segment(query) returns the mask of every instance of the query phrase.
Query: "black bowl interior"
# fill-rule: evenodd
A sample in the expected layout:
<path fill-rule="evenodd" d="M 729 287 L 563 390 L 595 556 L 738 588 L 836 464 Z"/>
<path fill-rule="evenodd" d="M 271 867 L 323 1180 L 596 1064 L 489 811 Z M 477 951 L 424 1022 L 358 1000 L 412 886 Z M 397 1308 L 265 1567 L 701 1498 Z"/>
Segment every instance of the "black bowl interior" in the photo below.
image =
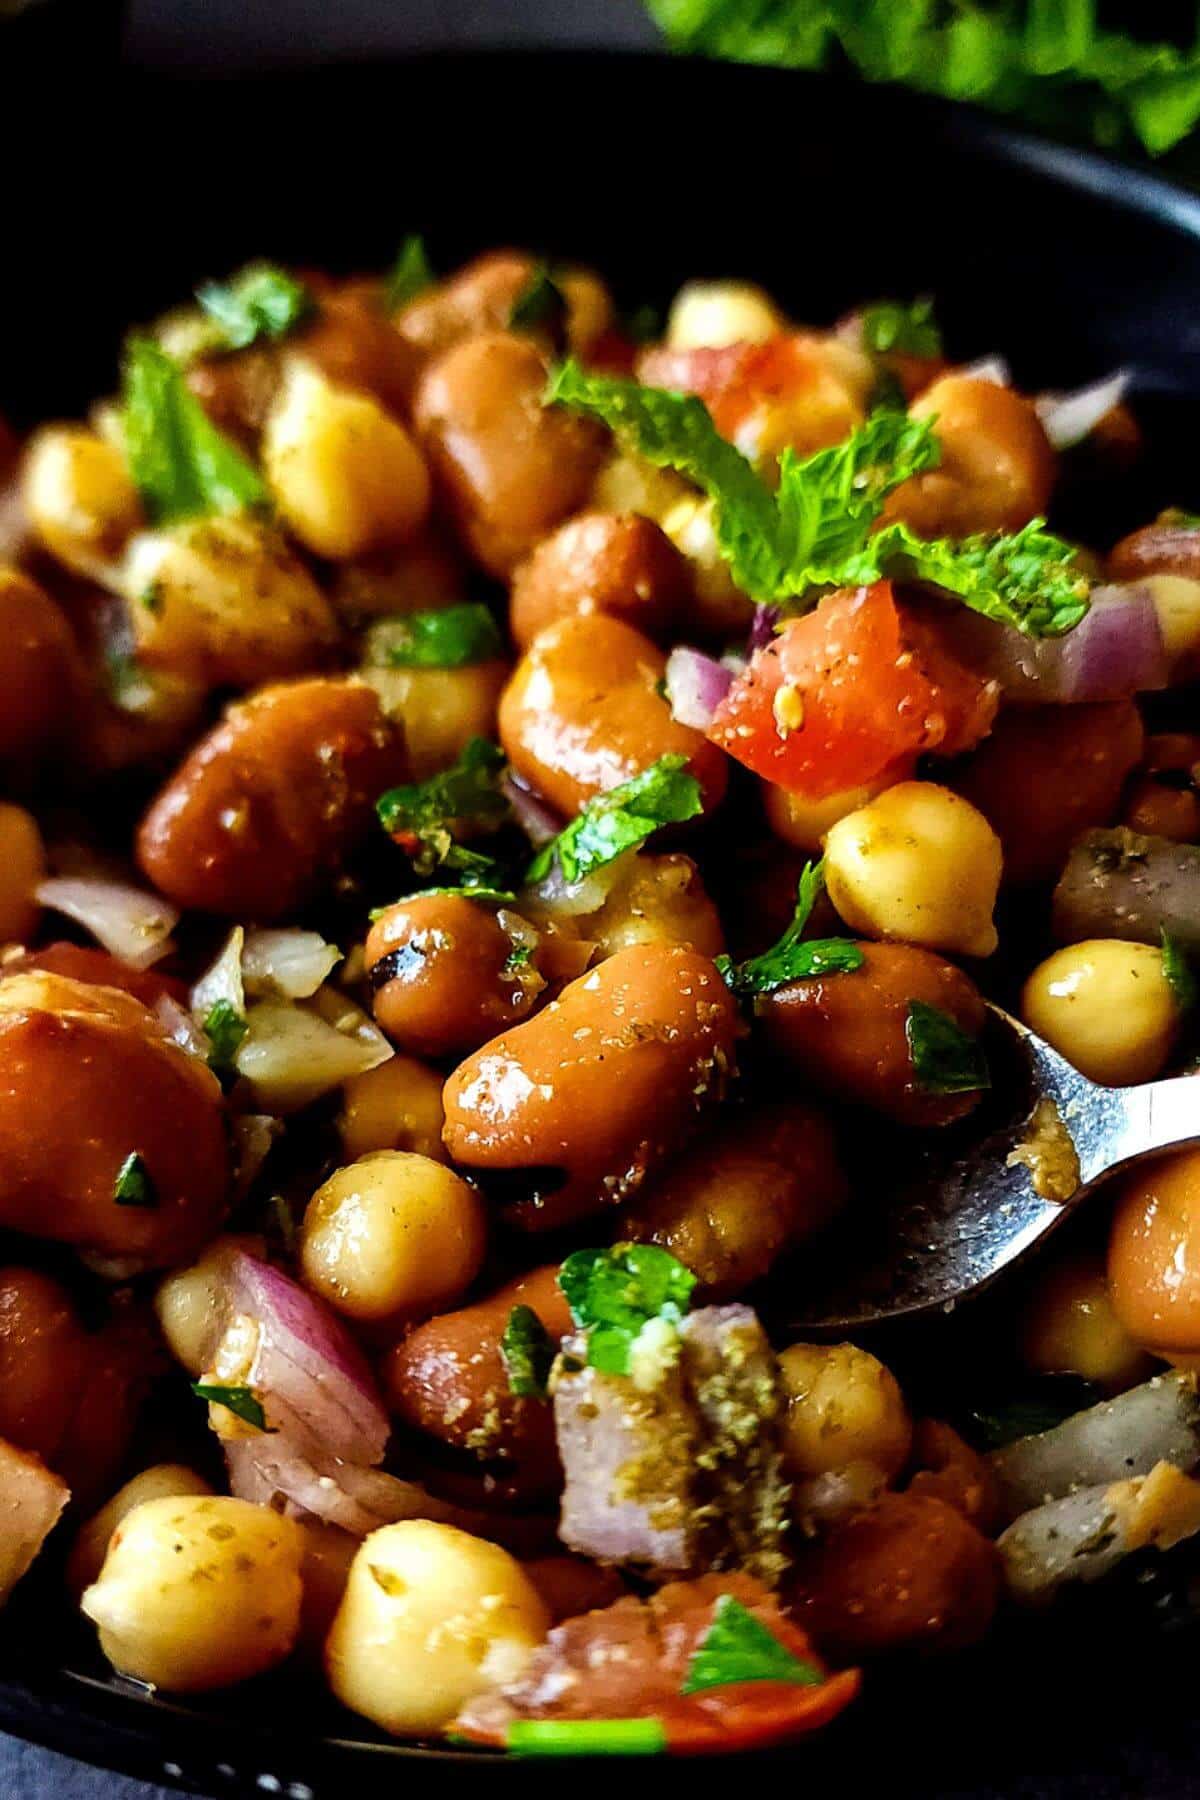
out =
<path fill-rule="evenodd" d="M 664 300 L 687 276 L 741 274 L 763 281 L 798 317 L 824 323 L 863 297 L 932 293 L 955 355 L 1003 351 L 1023 383 L 1064 387 L 1129 363 L 1152 448 L 1145 467 L 1110 496 L 1099 536 L 1112 536 L 1168 502 L 1200 502 L 1188 427 L 1200 389 L 1200 201 L 1144 176 L 1024 138 L 969 110 L 798 75 L 657 59 L 578 53 L 450 56 L 265 79 L 185 81 L 123 77 L 3 97 L 6 271 L 0 286 L 0 410 L 21 421 L 74 412 L 112 385 L 122 331 L 253 254 L 348 269 L 385 265 L 404 232 L 423 230 L 443 267 L 479 247 L 513 240 L 595 263 L 628 303 Z M 1134 1611 L 1086 1609 L 999 1636 L 984 1651 L 873 1675 L 864 1704 L 818 1742 L 776 1762 L 810 1785 L 879 1782 L 903 1792 L 1180 1792 L 1200 1738 L 1189 1711 L 1193 1635 L 1148 1631 L 1145 1618 L 1166 1602 L 1150 1578 Z M 390 1746 L 307 1690 L 272 1682 L 196 1705 L 155 1700 L 113 1679 L 34 1581 L 12 1606 L 0 1632 L 0 1726 L 148 1778 L 174 1780 L 213 1794 L 381 1794 L 442 1764 L 526 1788 L 558 1773 L 450 1751 Z"/>

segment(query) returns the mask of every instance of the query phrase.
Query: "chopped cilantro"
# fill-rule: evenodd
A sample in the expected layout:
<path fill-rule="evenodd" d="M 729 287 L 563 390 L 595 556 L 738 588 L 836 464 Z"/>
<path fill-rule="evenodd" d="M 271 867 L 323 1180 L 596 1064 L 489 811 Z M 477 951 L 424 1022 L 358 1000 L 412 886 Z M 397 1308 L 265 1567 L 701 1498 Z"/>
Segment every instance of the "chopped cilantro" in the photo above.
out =
<path fill-rule="evenodd" d="M 260 1431 L 266 1431 L 265 1411 L 250 1387 L 214 1385 L 197 1382 L 192 1384 L 192 1391 L 203 1400 L 224 1407 L 236 1416 Z"/>
<path fill-rule="evenodd" d="M 159 1197 L 154 1183 L 140 1154 L 134 1151 L 121 1164 L 114 1183 L 113 1198 L 117 1205 L 146 1209 L 156 1209 L 159 1204 Z"/>
<path fill-rule="evenodd" d="M 698 780 L 687 770 L 687 758 L 681 753 L 668 753 L 638 775 L 587 802 L 575 820 L 539 852 L 530 865 L 525 879 L 532 884 L 544 878 L 557 860 L 567 883 L 574 883 L 629 850 L 639 847 L 659 826 L 688 820 L 703 811 Z"/>
<path fill-rule="evenodd" d="M 376 654 L 387 667 L 457 668 L 497 659 L 503 655 L 503 642 L 493 615 L 485 605 L 473 601 L 438 610 L 416 612 L 394 618 L 376 628 Z"/>
<path fill-rule="evenodd" d="M 948 1014 L 923 1002 L 911 1000 L 907 1010 L 905 1032 L 917 1084 L 927 1093 L 944 1095 L 975 1091 L 990 1086 L 990 1077 L 986 1060 L 978 1043 L 963 1032 Z"/>
<path fill-rule="evenodd" d="M 593 1367 L 610 1374 L 628 1374 L 633 1345 L 643 1329 L 652 1319 L 676 1323 L 687 1313 L 696 1278 L 679 1260 L 656 1246 L 622 1242 L 604 1249 L 584 1249 L 571 1253 L 562 1264 L 558 1280 L 576 1325 L 588 1333 L 588 1363 Z"/>
<path fill-rule="evenodd" d="M 667 1746 L 666 1731 L 661 1721 L 653 1717 L 627 1719 L 575 1720 L 517 1719 L 509 1725 L 506 1747 L 514 1755 L 640 1755 L 665 1753 Z"/>
<path fill-rule="evenodd" d="M 202 308 L 219 326 L 225 348 L 233 350 L 247 347 L 263 338 L 278 342 L 306 319 L 313 309 L 312 297 L 305 285 L 283 269 L 269 263 L 256 263 L 247 266 L 227 283 L 209 283 L 197 291 L 197 298 Z"/>
<path fill-rule="evenodd" d="M 209 1010 L 204 1020 L 204 1031 L 211 1044 L 209 1064 L 216 1072 L 227 1072 L 233 1070 L 237 1052 L 248 1031 L 247 1020 L 228 999 L 218 999 Z"/>
<path fill-rule="evenodd" d="M 768 1628 L 730 1593 L 718 1599 L 709 1629 L 693 1655 L 680 1693 L 685 1696 L 737 1683 L 772 1681 L 791 1685 L 818 1686 L 825 1680 L 818 1666 L 790 1652 Z"/>
<path fill-rule="evenodd" d="M 527 1305 L 516 1305 L 510 1312 L 501 1340 L 501 1352 L 507 1373 L 510 1392 L 519 1397 L 546 1398 L 547 1383 L 556 1352 L 555 1345 L 537 1313 Z"/>
<path fill-rule="evenodd" d="M 893 353 L 925 358 L 938 357 L 942 350 L 941 335 L 933 316 L 932 301 L 926 297 L 907 303 L 896 301 L 881 301 L 865 309 L 861 317 L 861 339 L 863 348 L 872 355 L 878 356 Z"/>
<path fill-rule="evenodd" d="M 436 280 L 423 237 L 417 234 L 409 234 L 403 241 L 384 283 L 384 303 L 387 311 L 396 311 L 433 285 Z"/>
<path fill-rule="evenodd" d="M 186 384 L 179 366 L 149 338 L 135 337 L 128 342 L 123 367 L 122 400 L 122 429 L 131 472 L 152 523 L 163 524 L 188 517 L 235 513 L 267 503 L 267 488 L 258 473 L 237 448 L 218 431 Z"/>
<path fill-rule="evenodd" d="M 461 822 L 493 829 L 507 820 L 510 808 L 498 785 L 506 758 L 498 746 L 478 736 L 469 741 L 455 764 L 424 781 L 390 789 L 375 804 L 382 826 L 408 851 L 419 874 L 430 874 L 436 868 L 460 869 L 478 876 L 477 885 L 504 885 L 495 881 L 495 860 L 457 844 L 453 828 Z"/>
<path fill-rule="evenodd" d="M 521 969 L 529 965 L 533 955 L 533 946 L 528 943 L 515 943 L 507 956 L 502 973 L 507 975 L 516 973 Z"/>
<path fill-rule="evenodd" d="M 857 970 L 865 960 L 861 948 L 849 938 L 804 939 L 802 935 L 824 884 L 823 862 L 806 864 L 800 876 L 794 917 L 776 944 L 759 955 L 737 965 L 727 954 L 715 958 L 719 972 L 733 993 L 743 996 L 770 992 L 789 981 Z"/>
<path fill-rule="evenodd" d="M 1164 928 L 1161 933 L 1161 950 L 1164 975 L 1180 1013 L 1188 1012 L 1194 1007 L 1197 997 L 1197 982 L 1188 957 L 1180 942 Z"/>

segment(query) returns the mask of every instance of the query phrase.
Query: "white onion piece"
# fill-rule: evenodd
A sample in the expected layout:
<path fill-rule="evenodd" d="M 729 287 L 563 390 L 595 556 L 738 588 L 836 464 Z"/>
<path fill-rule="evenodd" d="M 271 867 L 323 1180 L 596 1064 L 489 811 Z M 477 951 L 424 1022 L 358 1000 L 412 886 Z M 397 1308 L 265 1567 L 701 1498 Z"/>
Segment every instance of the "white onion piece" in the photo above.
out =
<path fill-rule="evenodd" d="M 535 849 L 539 849 L 559 835 L 564 822 L 556 812 L 509 770 L 500 782 L 500 789 L 508 800 L 518 823 Z"/>
<path fill-rule="evenodd" d="M 1099 381 L 1068 393 L 1045 393 L 1037 397 L 1035 406 L 1047 437 L 1054 448 L 1060 452 L 1081 443 L 1109 413 L 1122 402 L 1130 382 L 1130 371 L 1122 369 Z"/>
<path fill-rule="evenodd" d="M 90 877 L 65 877 L 43 880 L 35 890 L 35 896 L 42 905 L 66 915 L 87 930 L 113 957 L 133 968 L 146 969 L 174 949 L 170 936 L 180 916 L 178 910 L 157 895 L 122 882 Z"/>
<path fill-rule="evenodd" d="M 997 681 L 1006 697 L 1023 702 L 1071 704 L 1107 700 L 1167 687 L 1170 673 L 1153 594 L 1144 584 L 1112 584 L 1093 589 L 1088 615 L 1071 631 L 1060 637 L 1034 638 L 962 607 L 938 616 L 956 650 L 979 674 Z"/>
<path fill-rule="evenodd" d="M 220 1003 L 228 1004 L 240 1017 L 245 1011 L 245 997 L 242 976 L 242 955 L 245 935 L 242 926 L 234 926 L 213 962 L 192 988 L 190 998 L 193 1013 L 202 1025 L 214 1006 Z"/>
<path fill-rule="evenodd" d="M 229 1128 L 234 1154 L 233 1194 L 236 1200 L 245 1196 L 274 1144 L 283 1132 L 282 1122 L 269 1114 L 237 1114 L 231 1119 Z"/>
<path fill-rule="evenodd" d="M 422 1487 L 373 1468 L 368 1469 L 331 1458 L 308 1460 L 284 1437 L 262 1434 L 230 1440 L 224 1446 L 232 1494 L 302 1520 L 319 1520 L 363 1538 L 383 1525 L 414 1518 L 455 1523 L 457 1510 L 435 1499 Z"/>
<path fill-rule="evenodd" d="M 241 970 L 245 991 L 252 996 L 271 995 L 292 999 L 311 998 L 341 959 L 341 952 L 322 938 L 318 932 L 296 929 L 259 929 L 246 934 L 241 957 Z"/>
<path fill-rule="evenodd" d="M 707 730 L 717 708 L 733 682 L 733 671 L 715 659 L 688 646 L 677 646 L 668 656 L 665 673 L 665 689 L 673 719 L 696 730 Z"/>
<path fill-rule="evenodd" d="M 71 1494 L 66 1484 L 39 1460 L 0 1439 L 0 1605 L 34 1561 L 67 1504 Z"/>
<path fill-rule="evenodd" d="M 995 385 L 1007 387 L 1012 385 L 1012 370 L 1006 359 L 999 355 L 992 355 L 977 360 L 956 370 L 955 375 L 960 378 L 986 381 Z"/>
<path fill-rule="evenodd" d="M 382 1064 L 393 1054 L 391 1045 L 363 1011 L 327 987 L 306 1004 L 269 1000 L 251 1004 L 246 1014 L 247 1032 L 235 1056 L 237 1071 L 251 1086 L 258 1107 L 276 1115 L 298 1110 L 357 1075 Z"/>
<path fill-rule="evenodd" d="M 191 1014 L 169 995 L 162 995 L 156 1001 L 153 1009 L 168 1037 L 187 1052 L 202 1061 L 207 1062 L 210 1047 L 207 1039 L 197 1025 Z"/>

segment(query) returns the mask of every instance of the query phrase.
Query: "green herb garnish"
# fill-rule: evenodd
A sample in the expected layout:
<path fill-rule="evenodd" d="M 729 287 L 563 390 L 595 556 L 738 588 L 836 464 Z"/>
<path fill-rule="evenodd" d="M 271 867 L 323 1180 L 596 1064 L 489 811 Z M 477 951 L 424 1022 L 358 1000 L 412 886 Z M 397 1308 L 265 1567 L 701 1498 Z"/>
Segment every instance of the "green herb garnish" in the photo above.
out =
<path fill-rule="evenodd" d="M 944 1095 L 976 1091 L 990 1086 L 990 1076 L 986 1060 L 978 1042 L 966 1035 L 948 1014 L 923 1002 L 911 1000 L 907 1010 L 905 1032 L 915 1077 L 919 1086 L 927 1093 Z"/>
<path fill-rule="evenodd" d="M 565 343 L 569 303 L 545 264 L 539 264 L 533 270 L 524 288 L 513 303 L 507 323 L 512 330 L 545 333 L 557 347 Z"/>
<path fill-rule="evenodd" d="M 453 827 L 462 823 L 494 829 L 509 817 L 509 805 L 498 785 L 506 763 L 500 747 L 478 736 L 469 741 L 455 764 L 424 781 L 387 790 L 377 801 L 376 810 L 385 830 L 398 839 L 411 856 L 418 873 L 428 874 L 438 867 L 478 872 L 478 885 L 504 885 L 493 880 L 497 867 L 495 860 L 456 844 Z"/>
<path fill-rule="evenodd" d="M 386 667 L 457 668 L 498 659 L 504 654 L 503 642 L 493 615 L 484 604 L 471 602 L 452 606 L 441 610 L 421 611 L 396 617 L 377 627 L 378 639 L 376 654 Z"/>
<path fill-rule="evenodd" d="M 942 351 L 941 334 L 933 316 L 932 301 L 924 297 L 907 304 L 899 301 L 881 301 L 866 308 L 861 315 L 861 339 L 863 349 L 875 356 L 897 353 L 925 358 L 938 357 Z"/>
<path fill-rule="evenodd" d="M 556 1346 L 536 1312 L 526 1305 L 516 1305 L 510 1312 L 501 1341 L 501 1352 L 507 1373 L 510 1392 L 519 1397 L 546 1398 L 548 1378 L 556 1355 Z"/>
<path fill-rule="evenodd" d="M 711 1625 L 692 1658 L 680 1693 L 685 1696 L 737 1683 L 770 1681 L 802 1686 L 820 1686 L 825 1678 L 816 1664 L 799 1658 L 786 1648 L 759 1619 L 728 1593 L 718 1599 Z"/>
<path fill-rule="evenodd" d="M 761 954 L 737 965 L 724 953 L 715 959 L 717 968 L 732 992 L 740 996 L 768 993 L 790 981 L 858 970 L 865 958 L 862 949 L 849 938 L 803 939 L 803 933 L 824 885 L 823 861 L 806 864 L 799 879 L 796 905 L 792 920 L 777 943 Z"/>
<path fill-rule="evenodd" d="M 841 444 L 801 458 L 788 448 L 778 457 L 779 486 L 773 491 L 736 447 L 720 436 L 701 400 L 586 371 L 570 359 L 554 370 L 545 397 L 603 421 L 655 466 L 671 468 L 694 482 L 713 499 L 717 544 L 738 587 L 760 602 L 785 603 L 790 611 L 807 611 L 827 588 L 864 585 L 889 576 L 934 583 L 982 614 L 1034 636 L 1058 635 L 1074 627 L 1088 610 L 1088 581 L 1076 565 L 1077 551 L 1033 520 L 1017 534 L 924 541 L 899 522 L 876 531 L 886 496 L 910 477 L 936 467 L 941 456 L 932 421 L 918 420 L 893 407 L 879 409 Z"/>
<path fill-rule="evenodd" d="M 209 1066 L 219 1073 L 226 1073 L 234 1069 L 237 1052 L 248 1031 L 248 1025 L 244 1016 L 227 999 L 219 999 L 213 1004 L 204 1020 L 204 1031 L 210 1042 Z"/>
<path fill-rule="evenodd" d="M 146 1209 L 156 1209 L 159 1205 L 159 1198 L 156 1187 L 143 1159 L 139 1153 L 133 1152 L 123 1162 L 118 1170 L 113 1189 L 114 1202 L 118 1205 Z"/>
<path fill-rule="evenodd" d="M 263 1406 L 248 1386 L 235 1386 L 213 1385 L 198 1382 L 192 1384 L 192 1392 L 205 1401 L 222 1406 L 242 1420 L 260 1431 L 266 1431 L 266 1420 Z"/>
<path fill-rule="evenodd" d="M 622 1243 L 603 1249 L 583 1249 L 570 1254 L 562 1265 L 558 1279 L 576 1325 L 588 1333 L 588 1362 L 592 1367 L 610 1374 L 628 1374 L 633 1345 L 645 1326 L 655 1319 L 677 1324 L 687 1312 L 696 1278 L 685 1266 L 667 1252 L 653 1245 Z"/>
<path fill-rule="evenodd" d="M 981 1404 L 973 1404 L 962 1419 L 964 1433 L 979 1449 L 991 1451 L 1028 1436 L 1038 1435 L 1055 1428 L 1078 1412 L 1095 1404 L 1103 1397 L 1093 1385 L 1075 1377 L 1053 1376 L 1032 1387 L 1028 1391 Z"/>
<path fill-rule="evenodd" d="M 596 869 L 644 843 L 651 834 L 665 824 L 687 821 L 703 811 L 699 781 L 687 769 L 687 757 L 681 753 L 668 753 L 642 773 L 587 802 L 577 818 L 539 852 L 527 870 L 526 880 L 531 883 L 544 879 L 557 859 L 565 881 L 572 885 Z"/>
<path fill-rule="evenodd" d="M 533 954 L 533 946 L 528 943 L 515 943 L 507 957 L 501 973 L 507 975 L 514 974 L 531 963 Z"/>
<path fill-rule="evenodd" d="M 396 311 L 433 285 L 436 279 L 423 237 L 412 233 L 404 239 L 384 283 L 384 304 L 387 311 Z"/>
<path fill-rule="evenodd" d="M 152 523 L 163 524 L 189 517 L 235 513 L 267 504 L 268 494 L 263 479 L 237 448 L 218 431 L 186 384 L 179 366 L 149 338 L 135 337 L 128 341 L 123 366 L 121 423 L 130 469 Z"/>
<path fill-rule="evenodd" d="M 1188 1012 L 1195 1006 L 1197 996 L 1197 982 L 1187 954 L 1178 940 L 1164 928 L 1161 932 L 1161 948 L 1163 972 L 1180 1014 Z"/>
<path fill-rule="evenodd" d="M 643 1755 L 664 1753 L 667 1748 L 666 1732 L 660 1720 L 650 1717 L 618 1720 L 515 1720 L 508 1728 L 506 1747 L 511 1754 L 528 1756 L 611 1755 Z"/>
<path fill-rule="evenodd" d="M 197 300 L 207 315 L 219 325 L 224 347 L 231 350 L 246 348 L 261 339 L 279 341 L 310 316 L 314 302 L 305 285 L 280 267 L 266 263 L 250 264 L 227 283 L 210 283 L 197 290 Z"/>

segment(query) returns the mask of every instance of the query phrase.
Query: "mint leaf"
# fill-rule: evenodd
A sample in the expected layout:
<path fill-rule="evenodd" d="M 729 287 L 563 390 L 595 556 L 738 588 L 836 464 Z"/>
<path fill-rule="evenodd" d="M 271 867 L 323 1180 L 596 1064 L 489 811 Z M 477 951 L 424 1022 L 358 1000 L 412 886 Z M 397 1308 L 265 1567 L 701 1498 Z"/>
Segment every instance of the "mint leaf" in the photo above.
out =
<path fill-rule="evenodd" d="M 120 1166 L 115 1180 L 113 1192 L 114 1202 L 118 1205 L 146 1209 L 156 1209 L 159 1205 L 159 1197 L 154 1183 L 143 1159 L 139 1153 L 135 1152 L 129 1155 Z"/>
<path fill-rule="evenodd" d="M 504 653 L 503 641 L 491 611 L 482 603 L 465 603 L 439 610 L 419 611 L 380 622 L 373 635 L 376 656 L 387 667 L 457 668 L 501 658 Z"/>
<path fill-rule="evenodd" d="M 978 1043 L 963 1032 L 948 1014 L 923 1002 L 911 1000 L 907 1011 L 905 1031 L 915 1077 L 920 1087 L 928 1093 L 944 1095 L 976 1091 L 990 1086 L 990 1077 L 985 1057 Z"/>
<path fill-rule="evenodd" d="M 701 791 L 697 780 L 687 769 L 687 758 L 681 753 L 668 753 L 640 774 L 586 803 L 577 818 L 540 851 L 527 870 L 526 881 L 532 883 L 544 879 L 557 859 L 565 879 L 570 885 L 629 850 L 639 847 L 661 825 L 686 821 L 702 812 Z"/>
<path fill-rule="evenodd" d="M 813 1663 L 799 1658 L 782 1644 L 762 1622 L 729 1593 L 718 1598 L 709 1630 L 693 1655 L 680 1693 L 685 1696 L 737 1683 L 772 1681 L 790 1685 L 819 1686 L 825 1681 L 821 1669 Z"/>
<path fill-rule="evenodd" d="M 399 841 L 412 858 L 418 873 L 427 874 L 440 867 L 478 873 L 478 885 L 504 885 L 495 881 L 496 860 L 457 844 L 453 829 L 460 824 L 494 829 L 509 817 L 509 805 L 499 788 L 499 778 L 507 764 L 499 746 L 477 736 L 469 741 L 455 764 L 422 782 L 399 786 L 384 792 L 375 805 L 383 828 Z"/>
<path fill-rule="evenodd" d="M 188 517 L 235 513 L 267 503 L 268 491 L 259 474 L 236 447 L 218 431 L 187 387 L 178 365 L 150 339 L 138 336 L 128 341 L 123 367 L 121 424 L 131 473 L 152 523 L 163 524 Z"/>
<path fill-rule="evenodd" d="M 895 353 L 927 358 L 938 357 L 942 351 L 941 333 L 934 319 L 931 299 L 923 298 L 907 303 L 896 301 L 880 301 L 866 308 L 861 314 L 861 340 L 863 349 L 875 357 Z"/>
<path fill-rule="evenodd" d="M 1164 928 L 1161 932 L 1161 948 L 1163 972 L 1180 1013 L 1186 1013 L 1194 1007 L 1197 999 L 1197 981 L 1186 952 L 1178 940 Z"/>
<path fill-rule="evenodd" d="M 1089 580 L 1078 564 L 1077 548 L 1045 530 L 1045 520 L 1036 517 L 1014 534 L 978 535 L 960 541 L 919 539 L 902 523 L 890 525 L 876 533 L 841 585 L 875 581 L 882 576 L 926 582 L 956 596 L 975 611 L 1036 637 L 1062 636 L 1078 624 L 1089 610 Z"/>
<path fill-rule="evenodd" d="M 417 234 L 410 234 L 403 241 L 384 283 L 384 306 L 389 312 L 398 310 L 433 285 L 436 279 L 423 238 Z"/>
<path fill-rule="evenodd" d="M 239 1418 L 261 1431 L 266 1431 L 266 1421 L 263 1406 L 249 1387 L 214 1385 L 197 1382 L 192 1384 L 192 1392 L 205 1401 L 222 1406 Z"/>
<path fill-rule="evenodd" d="M 658 1318 L 675 1324 L 687 1313 L 696 1278 L 685 1266 L 667 1252 L 653 1245 L 622 1243 L 603 1249 L 583 1249 L 570 1254 L 561 1266 L 558 1280 L 577 1327 L 588 1332 L 588 1364 L 611 1374 L 628 1374 L 633 1344 L 646 1324 Z"/>
<path fill-rule="evenodd" d="M 536 1312 L 526 1305 L 518 1305 L 511 1309 L 501 1340 L 501 1353 L 507 1372 L 510 1392 L 519 1397 L 546 1398 L 548 1378 L 556 1355 L 556 1346 Z"/>
<path fill-rule="evenodd" d="M 798 885 L 796 906 L 792 920 L 777 943 L 762 954 L 736 965 L 726 954 L 715 958 L 717 968 L 732 992 L 740 996 L 768 993 L 790 981 L 858 970 L 865 958 L 859 945 L 846 938 L 804 939 L 802 934 L 824 885 L 823 861 L 804 866 Z"/>
<path fill-rule="evenodd" d="M 210 283 L 197 290 L 197 299 L 201 307 L 219 326 L 224 347 L 231 350 L 248 347 L 260 339 L 280 340 L 308 318 L 313 309 L 312 297 L 305 285 L 283 269 L 267 263 L 250 264 L 227 283 Z"/>

